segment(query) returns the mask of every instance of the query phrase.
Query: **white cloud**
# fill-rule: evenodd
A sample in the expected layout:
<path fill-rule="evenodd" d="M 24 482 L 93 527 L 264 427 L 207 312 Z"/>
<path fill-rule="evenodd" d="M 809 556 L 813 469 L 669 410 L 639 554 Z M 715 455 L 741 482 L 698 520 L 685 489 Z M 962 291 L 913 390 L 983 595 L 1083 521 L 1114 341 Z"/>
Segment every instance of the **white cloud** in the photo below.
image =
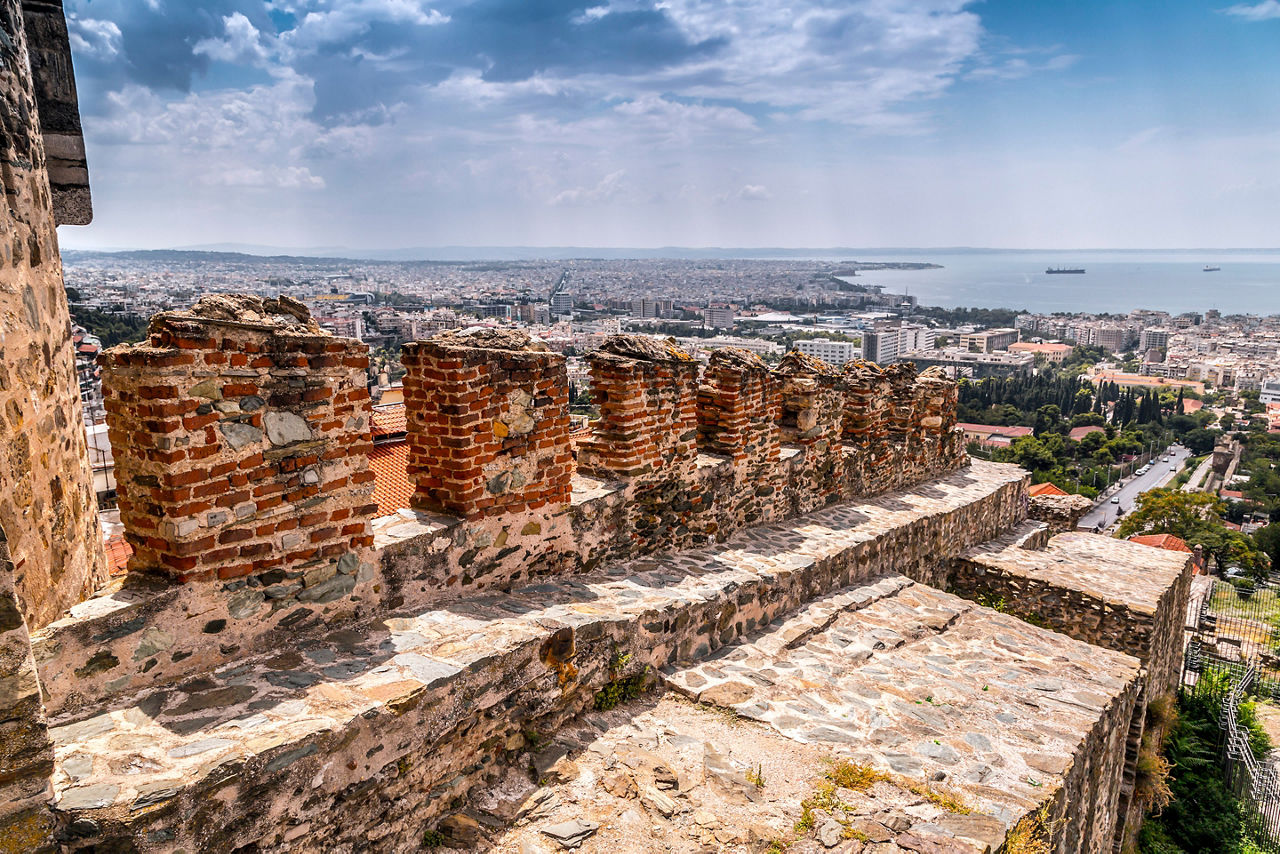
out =
<path fill-rule="evenodd" d="M 1219 10 L 1223 13 L 1253 21 L 1280 19 L 1280 0 L 1262 0 L 1255 4 L 1238 4 Z"/>
<path fill-rule="evenodd" d="M 120 53 L 122 33 L 117 24 L 112 21 L 78 17 L 72 14 L 67 16 L 70 43 L 75 53 L 99 59 L 112 59 Z"/>
<path fill-rule="evenodd" d="M 295 7 L 291 11 L 300 17 L 297 27 L 281 35 L 281 42 L 301 53 L 309 53 L 326 44 L 345 42 L 364 33 L 376 22 L 422 26 L 440 26 L 448 23 L 451 18 L 419 0 L 353 0 L 330 8 L 327 2 L 311 0 L 308 4 L 318 7 L 307 12 Z"/>
<path fill-rule="evenodd" d="M 226 36 L 222 39 L 205 39 L 197 42 L 192 53 L 205 55 L 216 61 L 260 66 L 267 63 L 270 53 L 262 41 L 260 32 L 246 16 L 238 11 L 223 18 Z"/>
<path fill-rule="evenodd" d="M 250 168 L 241 168 L 222 171 L 211 171 L 200 176 L 200 182 L 209 186 L 216 186 L 261 189 L 295 189 L 318 190 L 325 189 L 326 183 L 322 178 L 311 173 L 307 167 L 287 166 L 282 168 L 269 170 Z"/>
<path fill-rule="evenodd" d="M 549 204 L 553 206 L 574 206 L 605 203 L 617 198 L 624 190 L 623 179 L 625 175 L 625 170 L 618 170 L 606 176 L 591 188 L 577 187 L 564 190 L 558 193 L 549 200 Z"/>
<path fill-rule="evenodd" d="M 742 187 L 736 195 L 738 199 L 746 201 L 766 201 L 771 199 L 772 195 L 768 189 L 762 185 L 757 185 L 749 184 Z"/>

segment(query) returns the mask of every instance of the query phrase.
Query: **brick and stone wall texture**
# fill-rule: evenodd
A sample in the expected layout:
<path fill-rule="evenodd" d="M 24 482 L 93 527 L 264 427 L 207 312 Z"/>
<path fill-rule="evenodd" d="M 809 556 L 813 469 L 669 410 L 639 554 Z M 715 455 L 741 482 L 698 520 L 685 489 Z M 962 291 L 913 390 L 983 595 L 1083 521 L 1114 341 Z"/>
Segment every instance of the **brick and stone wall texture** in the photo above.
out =
<path fill-rule="evenodd" d="M 16 0 L 1 0 L 0 7 L 0 95 L 0 141 L 5 204 L 0 212 L 5 239 L 0 265 L 0 395 L 0 489 L 0 525 L 8 531 L 19 607 L 33 629 L 50 623 L 105 580 L 105 561 L 82 419 L 44 147 L 33 93 L 22 14 Z"/>
<path fill-rule="evenodd" d="M 697 456 L 698 421 L 696 411 L 699 364 L 674 345 L 638 335 L 615 335 L 589 356 L 592 400 L 601 411 L 591 436 L 579 445 L 577 463 L 579 470 L 605 478 L 622 477 L 664 481 L 688 475 Z"/>
<path fill-rule="evenodd" d="M 824 362 L 793 350 L 784 357 L 777 371 L 780 387 L 780 425 L 781 441 L 802 448 L 802 474 L 788 495 L 791 506 L 786 508 L 784 515 L 808 511 L 839 499 L 844 487 L 843 466 L 844 456 L 842 443 L 845 399 L 839 370 Z"/>
<path fill-rule="evenodd" d="M 415 488 L 413 503 L 420 508 L 469 518 L 502 514 L 568 504 L 574 465 L 569 438 L 568 383 L 564 357 L 533 343 L 525 333 L 502 330 L 477 333 L 447 333 L 405 345 L 402 354 L 409 443 L 408 475 Z"/>
<path fill-rule="evenodd" d="M 736 488 L 719 500 L 731 505 L 726 515 L 748 525 L 775 517 L 778 494 L 783 472 L 780 463 L 781 382 L 757 355 L 735 348 L 721 348 L 711 354 L 698 391 L 698 412 L 699 448 L 708 453 L 726 456 L 733 461 Z"/>
<path fill-rule="evenodd" d="M 47 806 L 51 798 L 50 778 L 54 765 L 53 746 L 49 736 L 27 626 L 20 608 L 14 584 L 14 565 L 10 557 L 4 530 L 0 527 L 0 854 L 53 850 L 45 845 L 54 823 Z"/>
<path fill-rule="evenodd" d="M 360 550 L 371 545 L 372 482 L 365 344 L 320 332 L 302 304 L 283 298 L 208 296 L 189 311 L 163 313 L 153 318 L 146 343 L 113 347 L 102 355 L 104 396 L 115 463 L 121 520 L 134 551 L 129 564 L 130 573 L 154 572 L 176 581 L 242 581 L 225 587 L 230 594 L 246 583 L 274 600 L 328 601 L 351 591 Z"/>

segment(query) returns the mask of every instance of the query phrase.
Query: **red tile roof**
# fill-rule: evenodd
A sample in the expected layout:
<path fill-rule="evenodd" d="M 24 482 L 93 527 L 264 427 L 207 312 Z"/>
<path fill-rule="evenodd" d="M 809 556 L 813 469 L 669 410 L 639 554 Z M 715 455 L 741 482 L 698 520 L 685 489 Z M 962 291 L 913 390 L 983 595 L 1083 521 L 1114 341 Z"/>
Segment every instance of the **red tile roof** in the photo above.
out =
<path fill-rule="evenodd" d="M 1041 495 L 1067 495 L 1070 494 L 1051 483 L 1047 482 L 1031 486 L 1029 490 L 1029 495 L 1033 497 Z"/>
<path fill-rule="evenodd" d="M 370 455 L 370 466 L 375 475 L 374 497 L 378 507 L 378 516 L 384 516 L 408 507 L 413 488 L 407 477 L 406 470 L 408 451 L 407 440 L 379 445 L 375 445 Z"/>
<path fill-rule="evenodd" d="M 1085 436 L 1094 432 L 1105 432 L 1104 428 L 1096 425 L 1078 427 L 1071 429 L 1069 433 L 1069 438 L 1075 441 L 1079 441 Z"/>
<path fill-rule="evenodd" d="M 1192 549 L 1188 547 L 1185 541 L 1175 535 L 1167 534 L 1136 535 L 1129 538 L 1130 542 L 1177 552 L 1193 553 Z"/>
<path fill-rule="evenodd" d="M 373 407 L 371 414 L 371 428 L 372 436 L 376 439 L 382 437 L 405 433 L 407 429 L 406 413 L 404 403 Z"/>
<path fill-rule="evenodd" d="M 125 540 L 123 534 L 118 534 L 107 538 L 104 542 L 104 546 L 109 574 L 112 577 L 122 576 L 126 574 L 127 563 L 133 552 L 132 548 Z"/>

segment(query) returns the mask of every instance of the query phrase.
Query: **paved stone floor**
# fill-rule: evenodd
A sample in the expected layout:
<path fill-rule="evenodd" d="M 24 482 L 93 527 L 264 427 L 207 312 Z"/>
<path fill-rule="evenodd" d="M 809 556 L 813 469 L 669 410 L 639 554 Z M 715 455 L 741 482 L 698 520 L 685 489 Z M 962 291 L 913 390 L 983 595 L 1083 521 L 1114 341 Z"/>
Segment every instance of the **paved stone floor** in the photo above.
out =
<path fill-rule="evenodd" d="M 505 782 L 441 825 L 445 833 L 461 833 L 475 821 L 470 847 L 528 854 L 578 848 L 583 852 L 761 851 L 776 840 L 790 852 L 980 852 L 997 850 L 1009 830 L 1060 787 L 1066 767 L 1081 760 L 1083 737 L 1120 693 L 1130 688 L 1139 673 L 1136 659 L 1081 644 L 900 577 L 890 577 L 831 596 L 695 667 L 673 669 L 662 676 L 671 693 L 586 717 L 532 757 L 532 774 L 513 769 Z M 840 763 L 883 771 L 866 790 L 838 786 Z"/>
<path fill-rule="evenodd" d="M 698 603 L 720 601 L 767 580 L 776 587 L 830 558 L 931 517 L 958 511 L 1024 478 L 1016 468 L 977 461 L 967 470 L 909 491 L 841 505 L 783 523 L 744 530 L 721 545 L 622 564 L 599 576 L 560 580 L 447 604 L 435 610 L 389 618 L 373 626 L 341 627 L 328 633 L 299 638 L 291 648 L 193 677 L 177 686 L 118 701 L 113 709 L 71 722 L 55 721 L 50 733 L 56 745 L 55 796 L 60 810 L 93 810 L 123 805 L 135 810 L 163 800 L 231 763 L 277 750 L 266 771 L 298 758 L 287 748 L 317 733 L 341 731 L 350 721 L 410 697 L 427 704 L 447 697 L 456 679 L 479 674 L 506 651 L 539 643 L 552 627 L 612 624 L 682 613 Z M 502 699 L 482 687 L 475 690 L 488 703 Z"/>
<path fill-rule="evenodd" d="M 611 711 L 590 713 L 533 756 L 534 772 L 512 769 L 503 783 L 485 792 L 463 813 L 447 818 L 440 826 L 446 848 L 526 854 L 550 854 L 568 849 L 591 854 L 613 852 L 761 852 L 776 842 L 792 854 L 833 850 L 845 854 L 901 854 L 905 852 L 976 854 L 993 849 L 1004 840 L 1004 823 L 985 815 L 958 812 L 932 789 L 935 802 L 907 787 L 907 781 L 876 775 L 865 788 L 836 785 L 841 766 L 826 746 L 796 743 L 767 726 L 670 694 L 638 700 Z"/>

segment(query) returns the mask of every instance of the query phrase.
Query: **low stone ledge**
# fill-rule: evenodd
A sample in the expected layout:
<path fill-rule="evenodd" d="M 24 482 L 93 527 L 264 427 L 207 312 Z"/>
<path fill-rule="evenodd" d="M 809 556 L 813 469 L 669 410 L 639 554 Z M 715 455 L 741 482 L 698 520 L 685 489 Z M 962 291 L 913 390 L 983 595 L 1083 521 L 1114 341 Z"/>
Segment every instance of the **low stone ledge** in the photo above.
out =
<path fill-rule="evenodd" d="M 1026 475 L 1012 466 L 982 464 L 918 490 L 829 508 L 787 523 L 743 530 L 721 545 L 616 565 L 603 574 L 525 585 L 506 595 L 479 595 L 368 624 L 303 634 L 276 653 L 217 668 L 169 687 L 137 694 L 130 703 L 50 729 L 59 760 L 54 778 L 58 815 L 96 833 L 68 843 L 73 851 L 127 841 L 143 850 L 235 848 L 253 841 L 263 851 L 288 849 L 291 831 L 313 818 L 308 844 L 336 851 L 373 844 L 388 850 L 411 846 L 416 828 L 487 775 L 514 735 L 534 724 L 551 728 L 582 710 L 607 683 L 676 662 L 693 661 L 829 591 L 897 570 L 923 577 L 942 559 L 1017 522 Z"/>
<path fill-rule="evenodd" d="M 1071 636 L 1108 649 L 1123 651 L 1140 659 L 1150 671 L 1151 696 L 1158 696 L 1176 688 L 1181 658 L 1181 626 L 1190 590 L 1192 556 L 1155 549 L 1100 535 L 1074 532 L 1055 535 L 1043 550 L 1028 549 L 1009 536 L 970 550 L 954 560 L 948 588 L 967 598 L 984 597 L 985 601 L 1002 600 L 1008 612 Z"/>
<path fill-rule="evenodd" d="M 669 686 L 694 700 L 727 708 L 740 717 L 764 723 L 796 742 L 827 747 L 836 755 L 925 784 L 938 783 L 969 808 L 1001 821 L 1006 831 L 1047 805 L 1056 851 L 1110 852 L 1121 808 L 1119 796 L 1125 768 L 1125 736 L 1143 685 L 1138 659 L 1064 637 L 897 575 L 816 600 L 797 613 L 691 667 L 669 668 L 662 677 Z"/>

